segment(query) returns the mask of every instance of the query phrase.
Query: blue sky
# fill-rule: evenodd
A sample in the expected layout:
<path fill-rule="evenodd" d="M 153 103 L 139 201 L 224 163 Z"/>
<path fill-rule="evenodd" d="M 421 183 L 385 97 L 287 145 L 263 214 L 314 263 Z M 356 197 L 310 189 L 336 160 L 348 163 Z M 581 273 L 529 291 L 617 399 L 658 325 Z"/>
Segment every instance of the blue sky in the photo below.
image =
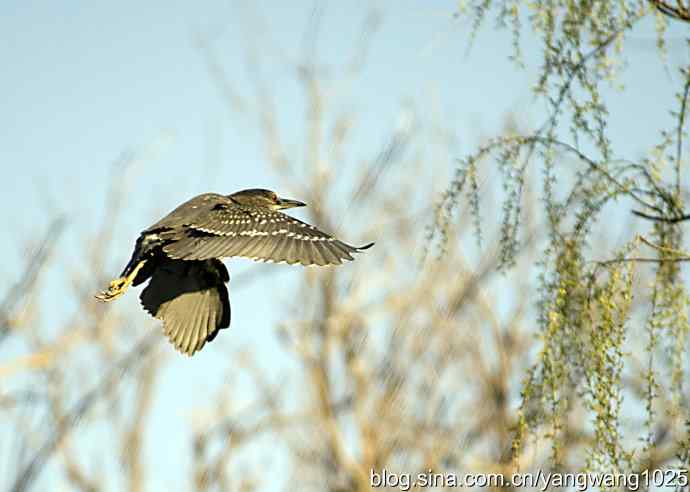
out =
<path fill-rule="evenodd" d="M 247 68 L 247 53 L 254 50 L 261 61 L 261 74 L 274 98 L 287 146 L 300 156 L 304 138 L 294 120 L 302 121 L 304 106 L 292 66 L 301 56 L 305 29 L 315 5 L 311 2 L 117 2 L 62 3 L 10 1 L 0 6 L 0 58 L 3 68 L 0 83 L 0 164 L 3 177 L 0 196 L 7 234 L 0 237 L 0 273 L 10 286 L 21 270 L 26 244 L 16 240 L 41 233 L 55 210 L 67 214 L 71 222 L 56 252 L 57 266 L 80 261 L 75 249 L 82 234 L 93 233 L 103 216 L 103 198 L 113 162 L 127 149 L 135 149 L 145 158 L 130 173 L 132 191 L 105 266 L 118 274 L 139 231 L 185 199 L 205 191 L 228 193 L 247 187 L 267 187 L 291 196 L 268 165 L 255 115 L 230 110 L 210 79 L 203 57 L 194 45 L 194 33 L 211 34 L 213 47 L 239 95 L 250 100 L 256 96 Z M 537 80 L 539 46 L 527 37 L 523 45 L 529 69 L 521 72 L 506 60 L 511 48 L 508 33 L 496 33 L 490 20 L 467 53 L 469 23 L 453 18 L 455 2 L 402 2 L 326 2 L 316 57 L 333 65 L 350 57 L 363 21 L 373 4 L 382 13 L 382 25 L 373 40 L 366 70 L 341 92 L 343 107 L 352 106 L 360 125 L 355 153 L 357 161 L 375 156 L 398 120 L 401 106 L 410 101 L 427 124 L 440 113 L 446 126 L 454 129 L 461 153 L 473 150 L 479 135 L 497 133 L 506 111 L 514 111 L 536 127 L 543 119 L 543 107 L 534 103 L 529 87 Z M 261 304 L 262 292 L 276 282 L 295 283 L 301 273 L 292 267 L 275 266 L 280 272 L 232 295 L 233 329 L 195 358 L 171 357 L 162 373 L 149 429 L 154 442 L 166 441 L 165 453 L 146 449 L 150 489 L 186 490 L 180 482 L 189 452 L 183 435 L 174 431 L 188 425 L 188 414 L 208 400 L 229 380 L 214 370 L 233 349 L 249 348 L 261 357 L 269 374 L 278 379 L 283 365 L 271 329 L 286 307 L 271 308 Z M 658 129 L 670 126 L 669 108 L 678 85 L 676 73 L 664 72 L 654 49 L 654 31 L 649 24 L 634 35 L 623 93 L 610 92 L 611 128 L 616 150 L 637 158 L 658 140 Z M 42 309 L 69 316 L 70 301 L 53 296 Z M 669 59 L 671 66 L 687 57 L 682 43 L 672 41 Z M 232 273 L 254 267 L 247 261 L 229 261 Z M 145 330 L 156 326 L 141 311 L 134 314 Z M 138 301 L 132 292 L 120 304 L 134 312 Z M 343 229 L 354 228 L 352 219 L 344 219 Z M 179 394 L 179 386 L 192 388 L 190 394 Z M 55 479 L 48 470 L 41 483 Z M 439 176 L 450 175 L 450 169 L 438 169 Z"/>

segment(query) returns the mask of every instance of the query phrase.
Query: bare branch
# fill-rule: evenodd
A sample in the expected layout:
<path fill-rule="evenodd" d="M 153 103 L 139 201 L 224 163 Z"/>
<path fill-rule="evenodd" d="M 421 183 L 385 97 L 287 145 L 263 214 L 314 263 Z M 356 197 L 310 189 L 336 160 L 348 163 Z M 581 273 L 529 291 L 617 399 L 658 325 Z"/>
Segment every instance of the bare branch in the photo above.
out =
<path fill-rule="evenodd" d="M 663 14 L 671 18 L 685 22 L 690 22 L 690 9 L 683 4 L 682 0 L 677 0 L 675 6 L 664 0 L 649 0 L 656 9 Z"/>
<path fill-rule="evenodd" d="M 64 217 L 58 217 L 51 222 L 42 240 L 40 245 L 27 262 L 25 269 L 18 282 L 8 290 L 7 294 L 0 304 L 0 344 L 4 340 L 10 330 L 12 314 L 20 302 L 33 291 L 39 278 L 40 274 L 43 270 L 65 227 L 66 221 Z"/>
<path fill-rule="evenodd" d="M 636 210 L 632 210 L 633 214 L 642 218 L 653 221 L 666 223 L 670 224 L 674 224 L 685 221 L 690 220 L 690 215 L 683 215 L 675 217 L 667 217 L 650 215 L 640 211 Z"/>
<path fill-rule="evenodd" d="M 58 424 L 26 466 L 18 472 L 17 476 L 10 490 L 17 492 L 25 491 L 29 488 L 45 464 L 58 447 L 63 438 L 78 426 L 83 417 L 90 411 L 93 406 L 99 402 L 101 397 L 120 381 L 123 375 L 144 359 L 160 338 L 159 333 L 151 333 L 146 336 L 124 357 L 107 372 L 96 386 L 83 396 L 79 400 Z"/>

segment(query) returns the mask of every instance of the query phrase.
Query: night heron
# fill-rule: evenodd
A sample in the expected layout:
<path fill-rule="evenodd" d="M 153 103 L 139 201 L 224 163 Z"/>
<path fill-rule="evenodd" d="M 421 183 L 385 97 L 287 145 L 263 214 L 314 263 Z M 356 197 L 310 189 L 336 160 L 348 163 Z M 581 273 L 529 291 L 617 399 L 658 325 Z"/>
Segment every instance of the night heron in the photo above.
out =
<path fill-rule="evenodd" d="M 140 295 L 141 305 L 153 316 L 163 321 L 163 332 L 181 353 L 192 355 L 215 337 L 219 330 L 230 326 L 230 307 L 226 282 L 230 281 L 227 270 L 219 258 L 244 257 L 259 261 L 320 266 L 341 264 L 345 260 L 353 260 L 353 255 L 371 247 L 373 243 L 358 247 L 351 246 L 301 221 L 278 211 L 282 209 L 305 206 L 302 202 L 278 197 L 273 191 L 261 189 L 247 189 L 227 196 L 213 193 L 199 195 L 182 204 L 162 219 L 142 232 L 137 241 L 131 258 L 119 278 L 112 281 L 108 289 L 95 297 L 103 301 L 110 301 L 122 295 L 131 284 L 135 286 L 151 279 Z"/>

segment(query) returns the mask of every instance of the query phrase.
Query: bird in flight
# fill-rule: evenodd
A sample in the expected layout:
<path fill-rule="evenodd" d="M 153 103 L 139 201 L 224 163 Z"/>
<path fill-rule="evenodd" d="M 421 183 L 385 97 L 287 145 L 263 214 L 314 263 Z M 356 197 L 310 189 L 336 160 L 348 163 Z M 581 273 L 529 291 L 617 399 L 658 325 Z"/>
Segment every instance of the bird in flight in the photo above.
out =
<path fill-rule="evenodd" d="M 140 294 L 140 301 L 145 310 L 163 322 L 163 331 L 177 350 L 190 356 L 214 339 L 220 330 L 230 326 L 230 305 L 226 284 L 229 280 L 229 273 L 220 258 L 243 257 L 258 261 L 321 266 L 341 264 L 345 260 L 354 260 L 353 255 L 371 247 L 374 243 L 358 247 L 347 244 L 319 230 L 315 227 L 283 213 L 279 210 L 305 206 L 303 202 L 278 197 L 275 192 L 263 189 L 247 189 L 228 195 L 209 193 L 199 195 L 182 204 L 140 234 L 130 260 L 119 277 L 110 282 L 109 288 L 96 296 L 100 301 L 110 302 L 122 295 L 130 285 L 136 286 L 148 280 L 148 284 Z"/>

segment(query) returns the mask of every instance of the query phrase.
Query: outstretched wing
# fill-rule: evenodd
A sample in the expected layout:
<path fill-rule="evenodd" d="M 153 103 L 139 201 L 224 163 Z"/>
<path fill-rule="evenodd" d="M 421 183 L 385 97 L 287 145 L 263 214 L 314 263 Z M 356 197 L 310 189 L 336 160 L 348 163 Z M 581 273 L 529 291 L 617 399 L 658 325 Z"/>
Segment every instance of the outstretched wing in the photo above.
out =
<path fill-rule="evenodd" d="M 343 260 L 353 260 L 353 254 L 371 247 L 373 243 L 360 247 L 351 246 L 319 230 L 315 227 L 278 211 L 257 211 L 241 206 L 218 204 L 202 217 L 185 225 L 184 235 L 177 240 L 166 245 L 163 249 L 169 257 L 177 259 L 194 260 L 238 256 L 261 261 L 284 262 L 291 264 L 300 263 L 304 265 L 334 265 L 341 264 Z"/>
<path fill-rule="evenodd" d="M 213 340 L 220 329 L 229 327 L 230 321 L 230 308 L 227 289 L 224 283 L 228 281 L 228 272 L 220 260 L 202 261 L 184 261 L 163 259 L 152 274 L 150 282 L 140 295 L 141 304 L 152 316 L 163 321 L 163 331 L 177 350 L 190 356 L 201 349 L 207 341 Z"/>

